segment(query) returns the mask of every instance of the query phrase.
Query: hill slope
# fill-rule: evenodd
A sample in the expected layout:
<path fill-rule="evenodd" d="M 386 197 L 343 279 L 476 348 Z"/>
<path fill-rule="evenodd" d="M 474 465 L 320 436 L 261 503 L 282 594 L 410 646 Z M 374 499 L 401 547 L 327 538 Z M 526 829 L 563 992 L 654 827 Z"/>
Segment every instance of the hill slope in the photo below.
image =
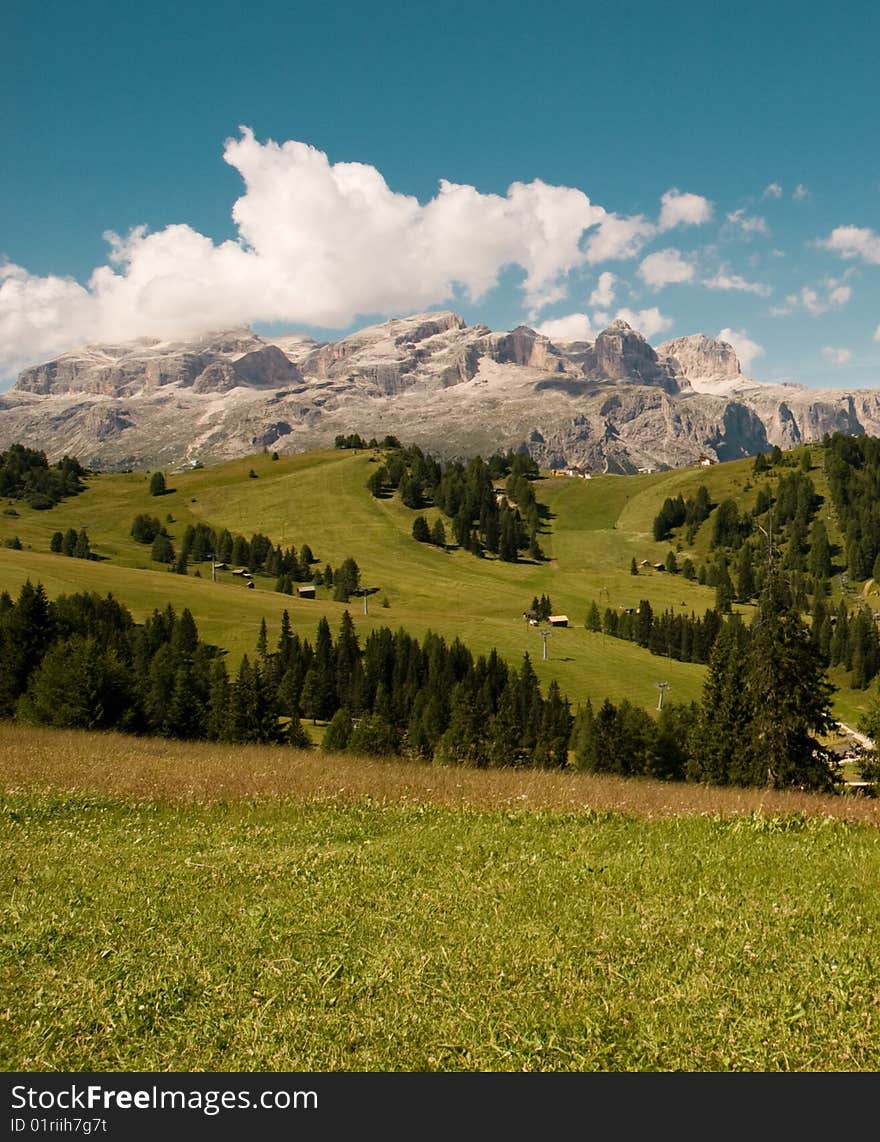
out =
<path fill-rule="evenodd" d="M 651 524 L 666 497 L 692 494 L 703 483 L 716 503 L 731 496 L 746 505 L 753 496 L 750 461 L 636 476 L 602 475 L 589 480 L 545 477 L 536 482 L 538 496 L 550 513 L 541 543 L 547 558 L 542 562 L 509 563 L 415 542 L 411 534 L 415 513 L 394 498 L 376 499 L 365 490 L 378 453 L 335 450 L 272 459 L 264 454 L 208 468 L 168 475 L 169 494 L 151 497 L 147 472 L 93 475 L 85 492 L 46 511 L 36 511 L 19 501 L 8 501 L 0 518 L 0 543 L 18 535 L 24 549 L 0 548 L 0 570 L 5 588 L 13 593 L 27 578 L 43 582 L 50 596 L 82 590 L 114 593 L 140 619 L 167 603 L 191 610 L 205 639 L 229 649 L 234 660 L 254 648 L 263 616 L 274 639 L 285 608 L 296 631 L 312 639 L 320 615 L 326 614 L 334 631 L 348 608 L 362 637 L 376 626 L 403 627 L 419 636 L 432 629 L 450 639 L 459 637 L 476 653 L 495 649 L 514 664 L 528 651 L 543 683 L 555 678 L 573 703 L 608 697 L 655 709 L 661 680 L 670 683 L 669 701 L 689 701 L 700 696 L 705 667 L 653 655 L 633 644 L 584 629 L 589 602 L 621 611 L 649 599 L 653 608 L 700 616 L 715 603 L 715 589 L 647 566 L 632 576 L 631 561 L 654 563 L 665 559 L 671 542 L 654 542 Z M 190 567 L 188 575 L 172 574 L 150 559 L 150 548 L 130 538 L 131 520 L 143 511 L 162 518 L 176 546 L 188 524 L 202 522 L 249 537 L 260 531 L 282 547 L 310 545 L 320 568 L 352 556 L 360 567 L 363 585 L 379 588 L 367 601 L 334 602 L 330 588 L 318 587 L 315 601 L 275 592 L 275 579 L 257 575 L 253 591 L 227 568 L 212 581 L 210 562 Z M 541 635 L 522 618 L 534 597 L 549 596 L 555 613 L 569 616 L 569 627 L 552 630 L 545 662 Z M 86 528 L 98 561 L 74 559 L 48 552 L 50 536 L 70 528 Z M 850 721 L 867 699 L 866 691 L 850 692 L 842 675 L 838 706 Z M 710 531 L 705 526 L 678 556 L 702 560 L 708 551 Z M 431 507 L 424 512 L 431 522 L 440 514 Z M 821 469 L 812 474 L 821 491 Z"/>

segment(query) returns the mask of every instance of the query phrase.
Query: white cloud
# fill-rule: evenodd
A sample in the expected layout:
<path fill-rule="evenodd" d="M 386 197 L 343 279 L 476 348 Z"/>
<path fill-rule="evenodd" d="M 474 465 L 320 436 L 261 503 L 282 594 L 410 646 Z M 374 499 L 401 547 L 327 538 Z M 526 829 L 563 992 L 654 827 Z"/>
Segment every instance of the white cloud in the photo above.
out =
<path fill-rule="evenodd" d="M 611 260 L 622 260 L 637 256 L 648 241 L 658 234 L 680 225 L 698 225 L 706 222 L 712 217 L 713 205 L 705 198 L 696 194 L 681 192 L 676 188 L 672 188 L 661 195 L 661 209 L 657 225 L 653 223 L 643 215 L 623 216 L 607 212 L 588 242 L 586 248 L 586 259 L 591 265 Z"/>
<path fill-rule="evenodd" d="M 631 258 L 637 255 L 648 240 L 656 234 L 656 227 L 642 215 L 623 217 L 609 212 L 600 222 L 598 228 L 587 243 L 585 252 L 587 263 L 596 264 L 610 260 L 619 260 Z"/>
<path fill-rule="evenodd" d="M 771 308 L 770 313 L 774 316 L 785 316 L 801 308 L 805 310 L 813 316 L 819 316 L 836 308 L 840 308 L 849 302 L 852 296 L 852 290 L 850 286 L 842 284 L 841 280 L 829 277 L 822 284 L 822 292 L 815 288 L 806 286 L 799 291 L 786 296 L 785 305 Z"/>
<path fill-rule="evenodd" d="M 836 348 L 829 346 L 822 347 L 822 355 L 825 360 L 834 365 L 845 365 L 852 359 L 852 351 L 845 348 Z"/>
<path fill-rule="evenodd" d="M 648 285 L 658 289 L 670 284 L 687 282 L 693 279 L 695 271 L 692 263 L 682 257 L 680 251 L 674 248 L 668 248 L 648 255 L 640 264 L 638 274 Z"/>
<path fill-rule="evenodd" d="M 722 269 L 712 277 L 703 281 L 703 285 L 712 290 L 749 292 L 763 297 L 768 296 L 772 291 L 770 287 L 762 283 L 751 282 L 741 276 Z"/>
<path fill-rule="evenodd" d="M 877 328 L 874 333 L 874 340 L 880 342 L 880 324 L 878 324 Z"/>
<path fill-rule="evenodd" d="M 121 340 L 144 335 L 171 337 L 259 321 L 343 328 L 362 315 L 409 313 L 452 300 L 457 293 L 476 301 L 497 284 L 502 268 L 515 264 L 525 271 L 523 290 L 526 304 L 536 310 L 564 296 L 565 275 L 591 258 L 581 250 L 584 232 L 599 225 L 599 247 L 637 243 L 644 230 L 643 220 L 618 220 L 577 189 L 547 185 L 539 180 L 512 184 L 505 195 L 483 194 L 471 186 L 441 181 L 437 195 L 423 206 L 416 198 L 391 191 L 378 169 L 362 163 L 330 163 L 325 153 L 300 142 L 261 143 L 244 127 L 239 138 L 226 141 L 223 158 L 243 176 L 245 191 L 232 208 L 239 238 L 217 244 L 186 225 L 173 225 L 153 234 L 137 227 L 124 237 L 109 235 L 110 263 L 95 270 L 86 286 L 60 277 L 37 277 L 11 264 L 0 271 L 0 362 L 6 371 L 88 341 Z"/>
<path fill-rule="evenodd" d="M 633 328 L 639 331 L 647 340 L 658 333 L 664 332 L 672 326 L 673 322 L 671 318 L 661 314 L 657 306 L 637 311 L 624 307 L 616 311 L 615 318 L 624 320 Z"/>
<path fill-rule="evenodd" d="M 680 225 L 700 225 L 710 220 L 713 210 L 712 203 L 704 197 L 691 193 L 679 192 L 677 188 L 671 188 L 661 196 L 661 210 L 657 226 L 661 232 Z"/>
<path fill-rule="evenodd" d="M 725 328 L 718 333 L 718 339 L 731 345 L 736 353 L 743 371 L 747 372 L 754 360 L 765 353 L 762 346 L 750 338 L 745 330 L 736 330 Z"/>
<path fill-rule="evenodd" d="M 766 220 L 760 216 L 747 216 L 745 209 L 741 208 L 725 215 L 727 222 L 741 231 L 744 235 L 749 236 L 756 234 L 765 235 L 769 234 L 769 229 Z"/>
<path fill-rule="evenodd" d="M 588 315 L 583 313 L 574 313 L 563 317 L 547 320 L 537 327 L 537 331 L 554 341 L 593 341 L 596 335 L 591 325 Z"/>
<path fill-rule="evenodd" d="M 827 239 L 818 241 L 817 245 L 836 253 L 846 259 L 860 259 L 869 264 L 880 264 L 880 236 L 871 229 L 852 226 L 841 226 L 835 228 Z"/>
<path fill-rule="evenodd" d="M 779 199 L 783 193 L 783 188 L 778 182 L 771 182 L 765 189 L 763 195 L 764 198 L 770 198 Z"/>
<path fill-rule="evenodd" d="M 806 199 L 810 196 L 810 192 L 804 185 L 799 183 L 796 187 L 792 194 L 793 201 L 802 201 Z"/>
<path fill-rule="evenodd" d="M 616 275 L 609 271 L 604 271 L 599 276 L 597 285 L 592 292 L 589 299 L 589 304 L 594 307 L 606 308 L 611 306 L 614 300 L 617 280 Z"/>

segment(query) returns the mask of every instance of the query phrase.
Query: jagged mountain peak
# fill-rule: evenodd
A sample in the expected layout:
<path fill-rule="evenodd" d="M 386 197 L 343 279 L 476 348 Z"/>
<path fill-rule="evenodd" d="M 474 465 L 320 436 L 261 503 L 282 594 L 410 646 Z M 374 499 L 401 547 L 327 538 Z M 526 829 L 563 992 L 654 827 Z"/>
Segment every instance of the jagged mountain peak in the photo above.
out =
<path fill-rule="evenodd" d="M 293 452 L 328 446 L 339 433 L 381 437 L 390 432 L 437 454 L 463 456 L 525 446 L 541 464 L 626 472 L 645 467 L 677 467 L 707 456 L 723 459 L 819 438 L 827 431 L 880 433 L 880 393 L 813 390 L 748 381 L 730 344 L 701 334 L 669 340 L 656 349 L 624 319 L 616 319 L 591 342 L 557 342 L 524 323 L 505 333 L 467 322 L 451 310 L 397 317 L 322 343 L 298 332 L 261 336 L 246 328 L 222 330 L 185 341 L 141 340 L 94 345 L 22 372 L 15 389 L 0 395 L 0 447 L 19 441 L 57 458 L 67 452 L 98 469 L 230 459 L 266 446 Z"/>
<path fill-rule="evenodd" d="M 728 342 L 707 336 L 702 333 L 670 340 L 659 345 L 657 353 L 675 359 L 680 376 L 685 376 L 696 391 L 710 392 L 729 391 L 742 380 L 741 366 L 734 348 Z"/>

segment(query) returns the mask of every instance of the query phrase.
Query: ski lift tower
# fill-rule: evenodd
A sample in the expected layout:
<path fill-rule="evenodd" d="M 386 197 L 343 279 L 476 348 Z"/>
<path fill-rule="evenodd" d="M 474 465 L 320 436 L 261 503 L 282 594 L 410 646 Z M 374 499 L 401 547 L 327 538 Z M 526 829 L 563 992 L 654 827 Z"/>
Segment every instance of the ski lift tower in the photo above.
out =
<path fill-rule="evenodd" d="M 542 660 L 546 661 L 548 658 L 548 640 L 551 634 L 551 630 L 548 628 L 541 628 L 539 632 L 541 636 L 543 644 L 542 649 Z"/>
<path fill-rule="evenodd" d="M 364 615 L 368 615 L 368 596 L 379 591 L 379 587 L 360 587 L 355 589 L 354 595 L 363 597 Z"/>
<path fill-rule="evenodd" d="M 662 710 L 664 694 L 670 685 L 668 681 L 661 681 L 656 684 L 659 692 L 659 697 L 657 709 Z"/>

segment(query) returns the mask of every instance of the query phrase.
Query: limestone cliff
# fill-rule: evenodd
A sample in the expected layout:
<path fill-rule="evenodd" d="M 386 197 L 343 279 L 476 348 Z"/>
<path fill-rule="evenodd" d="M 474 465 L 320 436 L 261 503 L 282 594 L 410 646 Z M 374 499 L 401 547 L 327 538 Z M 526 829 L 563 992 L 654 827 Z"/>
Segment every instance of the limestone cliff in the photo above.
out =
<path fill-rule="evenodd" d="M 268 340 L 246 329 L 223 331 L 188 342 L 139 341 L 115 345 L 95 345 L 23 371 L 14 389 L 0 395 L 0 447 L 19 440 L 56 458 L 67 452 L 100 469 L 216 461 L 271 447 L 287 452 L 329 446 L 339 432 L 381 437 L 389 432 L 444 457 L 522 447 L 548 466 L 571 464 L 622 472 L 687 465 L 705 456 L 720 460 L 754 454 L 776 444 L 785 447 L 835 431 L 880 433 L 880 393 L 872 389 L 853 393 L 756 382 L 744 377 L 732 346 L 701 335 L 675 339 L 654 348 L 625 322 L 615 321 L 592 342 L 556 343 L 526 326 L 495 333 L 483 325 L 469 326 L 455 313 L 440 312 L 395 319 L 322 344 L 295 332 Z"/>

